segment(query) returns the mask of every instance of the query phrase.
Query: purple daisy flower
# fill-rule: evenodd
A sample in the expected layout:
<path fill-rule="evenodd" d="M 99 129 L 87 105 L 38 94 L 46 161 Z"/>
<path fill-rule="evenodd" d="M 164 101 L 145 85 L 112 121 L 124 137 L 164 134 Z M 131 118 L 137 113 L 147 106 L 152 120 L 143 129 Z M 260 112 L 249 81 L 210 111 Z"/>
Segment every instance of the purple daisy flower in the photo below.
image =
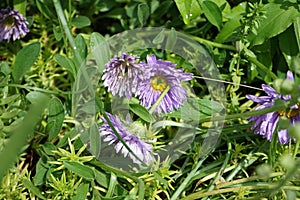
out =
<path fill-rule="evenodd" d="M 300 122 L 300 104 L 292 105 L 289 110 L 285 111 L 281 111 L 273 112 L 257 116 L 250 117 L 248 121 L 253 121 L 254 123 L 251 129 L 254 130 L 254 134 L 259 134 L 271 141 L 280 116 L 284 116 L 290 119 L 291 124 L 295 124 L 295 122 Z M 270 86 L 263 84 L 262 88 L 268 96 L 263 96 L 259 97 L 252 95 L 246 95 L 246 99 L 247 98 L 261 105 L 254 110 L 259 110 L 272 107 L 277 99 L 281 99 L 285 102 L 291 100 L 291 95 L 283 95 L 279 94 Z M 288 134 L 287 129 L 280 129 L 280 126 L 278 129 L 278 138 L 281 144 L 284 144 L 288 142 L 290 138 Z M 294 81 L 293 75 L 291 71 L 287 71 L 287 79 Z"/>
<path fill-rule="evenodd" d="M 155 55 L 151 56 L 147 55 L 147 64 L 145 64 L 145 79 L 141 83 L 139 92 L 140 96 L 141 104 L 146 107 L 152 107 L 158 99 L 166 88 L 169 87 L 168 91 L 154 111 L 156 114 L 163 112 L 167 113 L 179 108 L 187 98 L 187 90 L 181 85 L 181 81 L 187 81 L 192 79 L 192 73 L 184 73 L 182 68 L 180 69 L 175 69 L 176 66 L 177 65 L 167 61 L 157 60 Z"/>
<path fill-rule="evenodd" d="M 99 129 L 100 135 L 103 139 L 104 142 L 108 142 L 109 145 L 114 145 L 116 152 L 117 153 L 121 152 L 124 156 L 124 157 L 129 156 L 132 160 L 133 162 L 137 164 L 141 164 L 140 160 L 146 163 L 147 163 L 151 162 L 153 158 L 152 155 L 152 146 L 139 139 L 139 137 L 131 133 L 124 125 L 120 120 L 119 118 L 112 115 L 108 113 L 106 113 L 109 119 L 116 130 L 123 139 L 124 141 L 136 156 L 133 155 L 123 144 L 118 138 L 105 119 L 103 117 L 102 119 L 104 123 Z M 139 159 L 135 158 L 138 157 Z"/>
<path fill-rule="evenodd" d="M 27 27 L 28 23 L 21 13 L 20 15 L 20 13 L 16 10 L 12 10 L 9 6 L 8 8 L 0 10 L 0 42 L 5 39 L 9 42 L 11 39 L 14 41 L 21 38 L 19 37 L 24 37 L 29 31 Z"/>
<path fill-rule="evenodd" d="M 140 58 L 137 56 L 129 55 L 123 52 L 122 57 L 116 56 L 109 62 L 105 66 L 104 74 L 102 78 L 104 86 L 108 87 L 108 91 L 111 91 L 113 95 L 117 94 L 121 97 L 125 95 L 127 99 L 131 99 L 133 94 L 138 96 L 138 87 L 142 78 L 143 65 L 136 63 Z"/>

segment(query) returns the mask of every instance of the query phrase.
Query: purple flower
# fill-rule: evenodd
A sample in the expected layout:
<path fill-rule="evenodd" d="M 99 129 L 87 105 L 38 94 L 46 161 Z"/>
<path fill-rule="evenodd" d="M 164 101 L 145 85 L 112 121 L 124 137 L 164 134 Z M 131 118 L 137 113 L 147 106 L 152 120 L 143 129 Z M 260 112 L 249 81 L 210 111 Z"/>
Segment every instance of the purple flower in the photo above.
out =
<path fill-rule="evenodd" d="M 5 39 L 9 42 L 11 39 L 14 41 L 21 38 L 19 37 L 24 37 L 29 31 L 27 28 L 28 23 L 21 13 L 20 15 L 20 13 L 16 10 L 12 10 L 9 6 L 8 8 L 0 10 L 0 42 Z"/>
<path fill-rule="evenodd" d="M 122 57 L 116 56 L 109 62 L 105 66 L 104 74 L 102 78 L 104 86 L 108 87 L 108 91 L 111 91 L 113 95 L 117 94 L 121 97 L 126 95 L 126 98 L 131 99 L 133 94 L 138 96 L 138 87 L 142 78 L 143 65 L 135 63 L 139 60 L 138 56 L 129 55 L 123 52 Z"/>
<path fill-rule="evenodd" d="M 133 162 L 137 164 L 141 164 L 140 160 L 146 163 L 147 163 L 151 162 L 153 158 L 152 155 L 152 146 L 139 139 L 139 137 L 131 133 L 124 125 L 120 120 L 119 118 L 112 115 L 108 113 L 106 113 L 113 126 L 122 138 L 123 140 L 136 156 L 133 155 L 123 144 L 118 138 L 105 119 L 103 117 L 102 119 L 104 123 L 99 129 L 100 135 L 103 139 L 104 142 L 108 142 L 109 145 L 114 145 L 116 152 L 117 153 L 121 152 L 124 156 L 124 157 L 129 156 L 132 160 Z M 139 159 L 136 158 L 137 155 Z"/>
<path fill-rule="evenodd" d="M 291 107 L 286 111 L 281 111 L 273 112 L 257 116 L 250 117 L 248 121 L 253 121 L 254 123 L 251 129 L 254 130 L 254 134 L 259 134 L 271 141 L 280 116 L 284 116 L 290 119 L 291 124 L 295 124 L 295 122 L 300 122 L 300 105 L 296 104 Z M 281 99 L 285 102 L 291 100 L 291 95 L 283 95 L 279 94 L 270 86 L 263 84 L 262 88 L 268 96 L 263 96 L 259 97 L 252 95 L 246 95 L 247 98 L 261 105 L 254 110 L 259 110 L 272 107 L 277 99 Z M 278 138 L 281 144 L 284 144 L 288 142 L 290 138 L 288 134 L 287 129 L 281 129 L 278 126 Z M 291 71 L 287 71 L 287 79 L 294 81 L 293 75 Z"/>
<path fill-rule="evenodd" d="M 139 89 L 141 104 L 146 107 L 152 107 L 158 99 L 166 88 L 169 87 L 168 91 L 154 111 L 156 114 L 163 112 L 167 113 L 179 108 L 187 98 L 187 90 L 181 85 L 181 81 L 187 81 L 192 79 L 192 74 L 188 73 L 184 73 L 182 68 L 180 69 L 175 69 L 176 65 L 166 61 L 157 60 L 155 55 L 151 56 L 147 55 L 147 64 L 145 64 L 145 73 L 144 80 L 142 81 Z"/>

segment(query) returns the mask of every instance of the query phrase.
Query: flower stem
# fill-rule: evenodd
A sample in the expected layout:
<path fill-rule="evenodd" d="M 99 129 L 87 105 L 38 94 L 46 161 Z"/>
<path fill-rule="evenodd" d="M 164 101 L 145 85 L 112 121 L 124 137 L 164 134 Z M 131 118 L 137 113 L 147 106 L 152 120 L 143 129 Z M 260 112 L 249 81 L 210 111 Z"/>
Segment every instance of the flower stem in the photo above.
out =
<path fill-rule="evenodd" d="M 295 160 L 298 152 L 300 141 L 298 140 L 297 140 L 294 151 L 293 156 Z"/>
<path fill-rule="evenodd" d="M 234 114 L 228 115 L 225 117 L 225 120 L 230 120 L 234 119 L 245 118 L 260 115 L 272 112 L 275 112 L 281 110 L 285 110 L 286 108 L 287 107 L 283 104 L 278 104 L 280 105 L 275 105 L 272 107 L 264 109 L 251 111 L 243 113 Z M 206 118 L 202 119 L 200 119 L 199 123 L 201 123 L 213 121 L 220 121 L 224 120 L 224 116 L 213 116 L 213 118 L 211 117 Z"/>
<path fill-rule="evenodd" d="M 166 86 L 168 87 L 162 92 L 160 96 L 155 103 L 151 108 L 149 111 L 150 114 L 153 114 L 154 111 L 160 103 L 169 90 L 170 88 L 170 86 Z"/>
<path fill-rule="evenodd" d="M 53 0 L 53 1 L 57 14 L 62 26 L 73 51 L 73 52 L 76 62 L 78 68 L 82 62 L 82 60 L 77 49 L 75 42 L 73 38 L 67 22 L 63 11 L 59 0 Z"/>
<path fill-rule="evenodd" d="M 200 43 L 215 47 L 223 49 L 229 49 L 227 50 L 237 51 L 237 50 L 234 46 L 226 45 L 219 43 L 213 42 L 199 37 L 191 35 L 187 35 L 196 41 L 198 41 Z"/>

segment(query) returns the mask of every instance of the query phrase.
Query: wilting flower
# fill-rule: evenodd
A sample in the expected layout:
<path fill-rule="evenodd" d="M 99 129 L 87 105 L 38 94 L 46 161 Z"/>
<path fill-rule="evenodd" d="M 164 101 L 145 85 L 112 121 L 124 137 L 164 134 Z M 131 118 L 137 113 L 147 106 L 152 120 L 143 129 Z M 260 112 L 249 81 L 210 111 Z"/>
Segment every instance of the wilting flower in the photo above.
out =
<path fill-rule="evenodd" d="M 166 94 L 161 101 L 154 111 L 155 113 L 159 113 L 163 112 L 167 113 L 179 108 L 187 98 L 187 90 L 181 85 L 181 81 L 187 81 L 192 79 L 192 74 L 188 73 L 184 73 L 182 68 L 180 69 L 175 69 L 176 65 L 166 61 L 157 60 L 155 55 L 149 56 L 148 54 L 147 58 L 147 62 L 145 65 L 145 78 L 142 82 L 139 89 L 141 104 L 146 107 L 150 107 L 154 105 L 165 89 L 169 88 Z"/>
<path fill-rule="evenodd" d="M 102 78 L 104 86 L 108 87 L 108 91 L 111 91 L 113 95 L 117 94 L 121 97 L 126 95 L 126 98 L 131 99 L 133 95 L 137 95 L 139 85 L 142 78 L 143 65 L 137 63 L 139 57 L 137 56 L 129 55 L 123 52 L 122 57 L 116 56 L 109 62 L 105 66 L 104 74 Z"/>
<path fill-rule="evenodd" d="M 133 155 L 123 144 L 118 138 L 114 132 L 109 125 L 107 121 L 103 118 L 102 119 L 104 123 L 103 124 L 99 129 L 100 135 L 103 139 L 104 142 L 108 142 L 109 145 L 114 145 L 116 152 L 117 153 L 121 152 L 124 156 L 124 157 L 129 156 L 132 160 L 133 162 L 137 164 L 141 164 L 140 160 L 146 163 L 148 163 L 152 161 L 152 145 L 148 144 L 143 141 L 137 136 L 131 133 L 124 125 L 119 118 L 112 115 L 108 113 L 106 113 L 113 126 L 119 134 L 123 140 L 136 156 Z M 138 157 L 139 159 L 135 158 Z"/>
<path fill-rule="evenodd" d="M 9 7 L 8 8 L 0 10 L 0 42 L 5 39 L 9 42 L 11 39 L 14 41 L 21 38 L 19 37 L 24 37 L 29 31 L 27 27 L 28 23 L 22 14 L 21 14 L 16 10 L 14 10 Z"/>
<path fill-rule="evenodd" d="M 251 117 L 250 116 L 249 121 L 254 121 L 254 125 L 252 127 L 252 131 L 253 129 L 255 134 L 259 134 L 271 141 L 278 122 L 280 116 L 284 116 L 288 118 L 293 125 L 296 122 L 300 122 L 300 105 L 296 104 L 291 107 L 286 111 L 278 111 Z M 252 95 L 246 95 L 247 98 L 261 105 L 254 110 L 259 110 L 272 107 L 277 99 L 281 99 L 285 102 L 291 100 L 291 95 L 283 95 L 279 94 L 270 86 L 262 84 L 262 88 L 268 96 L 263 96 L 259 97 Z M 278 138 L 281 144 L 284 144 L 288 142 L 290 138 L 288 134 L 287 129 L 281 129 L 278 126 Z M 287 73 L 287 79 L 294 81 L 293 73 L 289 71 Z"/>

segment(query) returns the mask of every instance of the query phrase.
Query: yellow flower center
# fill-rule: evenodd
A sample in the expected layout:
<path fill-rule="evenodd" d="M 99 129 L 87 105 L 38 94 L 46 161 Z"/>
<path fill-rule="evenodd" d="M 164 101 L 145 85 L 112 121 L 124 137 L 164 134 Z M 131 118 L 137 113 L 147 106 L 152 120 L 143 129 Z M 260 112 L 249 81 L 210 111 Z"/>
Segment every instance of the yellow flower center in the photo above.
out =
<path fill-rule="evenodd" d="M 165 90 L 167 86 L 167 82 L 166 82 L 165 78 L 164 78 L 160 76 L 155 76 L 151 81 L 152 88 L 156 90 L 161 91 L 161 92 Z"/>
<path fill-rule="evenodd" d="M 300 103 L 296 105 L 299 107 L 296 109 L 288 109 L 285 111 L 282 110 L 278 111 L 278 114 L 281 116 L 286 116 L 287 118 L 291 118 L 296 116 L 300 114 Z"/>
<path fill-rule="evenodd" d="M 14 26 L 15 21 L 14 17 L 10 16 L 6 17 L 3 21 L 3 24 L 8 27 L 10 27 Z"/>

